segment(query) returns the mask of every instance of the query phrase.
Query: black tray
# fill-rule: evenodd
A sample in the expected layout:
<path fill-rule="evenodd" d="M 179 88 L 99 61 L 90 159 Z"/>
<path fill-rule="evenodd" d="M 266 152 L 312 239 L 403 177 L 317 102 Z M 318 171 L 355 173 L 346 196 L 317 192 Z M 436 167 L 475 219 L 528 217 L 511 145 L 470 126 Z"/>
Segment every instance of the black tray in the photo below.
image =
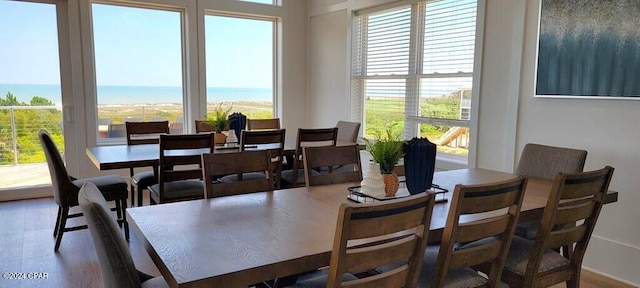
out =
<path fill-rule="evenodd" d="M 359 203 L 363 203 L 396 199 L 411 196 L 411 195 L 407 189 L 405 181 L 400 181 L 400 186 L 396 195 L 391 197 L 387 197 L 383 195 L 373 195 L 365 193 L 361 190 L 361 186 L 354 186 L 348 188 L 349 193 L 347 196 L 348 199 Z M 442 202 L 446 202 L 447 198 L 443 194 L 450 191 L 435 184 L 432 184 L 430 191 L 436 194 L 436 203 Z"/>

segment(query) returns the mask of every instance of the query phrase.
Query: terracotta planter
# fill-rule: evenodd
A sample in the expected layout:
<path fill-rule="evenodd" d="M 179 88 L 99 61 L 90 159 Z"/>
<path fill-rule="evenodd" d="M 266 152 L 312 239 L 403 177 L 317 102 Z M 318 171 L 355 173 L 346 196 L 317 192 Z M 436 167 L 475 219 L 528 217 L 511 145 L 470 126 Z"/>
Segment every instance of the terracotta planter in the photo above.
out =
<path fill-rule="evenodd" d="M 222 133 L 215 133 L 214 136 L 214 143 L 217 145 L 224 145 L 226 141 L 226 137 L 228 137 Z"/>
<path fill-rule="evenodd" d="M 399 188 L 399 183 L 398 176 L 394 173 L 390 174 L 382 174 L 383 180 L 385 184 L 385 193 L 386 197 L 394 197 L 397 192 Z"/>

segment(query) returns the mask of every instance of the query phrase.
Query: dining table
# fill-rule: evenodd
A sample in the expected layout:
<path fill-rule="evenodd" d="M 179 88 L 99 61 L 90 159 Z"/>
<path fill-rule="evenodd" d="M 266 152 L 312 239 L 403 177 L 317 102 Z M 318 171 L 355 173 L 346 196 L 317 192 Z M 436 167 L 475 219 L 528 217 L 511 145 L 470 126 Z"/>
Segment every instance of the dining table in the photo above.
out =
<path fill-rule="evenodd" d="M 329 265 L 339 207 L 342 203 L 349 202 L 349 188 L 360 183 L 343 183 L 329 185 L 286 189 L 223 197 L 131 208 L 126 212 L 130 226 L 168 283 L 172 287 L 243 287 L 260 282 L 314 270 Z M 484 169 L 474 168 L 435 172 L 433 183 L 449 191 L 442 196 L 449 201 L 440 201 L 434 206 L 428 241 L 434 243 L 440 240 L 448 213 L 453 192 L 456 184 L 474 185 L 514 179 L 518 175 Z M 529 178 L 519 221 L 525 221 L 540 217 L 548 198 L 553 181 Z M 606 203 L 617 202 L 618 193 L 610 190 L 606 196 Z"/>

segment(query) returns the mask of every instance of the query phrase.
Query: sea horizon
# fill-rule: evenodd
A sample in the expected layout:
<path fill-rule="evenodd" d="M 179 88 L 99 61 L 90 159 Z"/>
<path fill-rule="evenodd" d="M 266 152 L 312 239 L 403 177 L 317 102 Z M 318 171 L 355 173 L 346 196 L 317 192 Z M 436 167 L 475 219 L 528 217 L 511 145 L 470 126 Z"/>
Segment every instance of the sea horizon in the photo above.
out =
<path fill-rule="evenodd" d="M 182 103 L 182 87 L 170 86 L 129 86 L 107 85 L 97 85 L 100 105 L 137 104 L 157 104 L 178 103 Z M 46 98 L 52 102 L 57 106 L 61 105 L 61 86 L 53 84 L 12 84 L 0 83 L 0 97 L 5 98 L 8 92 L 12 93 L 19 102 L 30 103 L 31 99 L 35 96 Z M 229 87 L 207 87 L 208 102 L 226 102 L 249 101 L 271 102 L 273 93 L 271 88 L 251 88 Z"/>

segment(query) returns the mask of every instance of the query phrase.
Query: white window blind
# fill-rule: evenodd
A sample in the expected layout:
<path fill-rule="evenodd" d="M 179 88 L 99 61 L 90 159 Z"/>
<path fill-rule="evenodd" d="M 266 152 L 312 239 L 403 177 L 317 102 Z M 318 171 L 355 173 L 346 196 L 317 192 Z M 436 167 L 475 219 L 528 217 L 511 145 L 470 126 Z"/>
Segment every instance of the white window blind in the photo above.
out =
<path fill-rule="evenodd" d="M 371 136 L 374 130 L 383 130 L 386 124 L 397 122 L 403 127 L 405 139 L 417 136 L 426 137 L 440 145 L 466 149 L 466 141 L 454 138 L 468 133 L 468 123 L 471 113 L 471 89 L 474 59 L 477 0 L 433 0 L 410 3 L 387 9 L 356 12 L 353 25 L 352 62 L 352 97 L 354 118 L 363 120 L 365 137 Z"/>

